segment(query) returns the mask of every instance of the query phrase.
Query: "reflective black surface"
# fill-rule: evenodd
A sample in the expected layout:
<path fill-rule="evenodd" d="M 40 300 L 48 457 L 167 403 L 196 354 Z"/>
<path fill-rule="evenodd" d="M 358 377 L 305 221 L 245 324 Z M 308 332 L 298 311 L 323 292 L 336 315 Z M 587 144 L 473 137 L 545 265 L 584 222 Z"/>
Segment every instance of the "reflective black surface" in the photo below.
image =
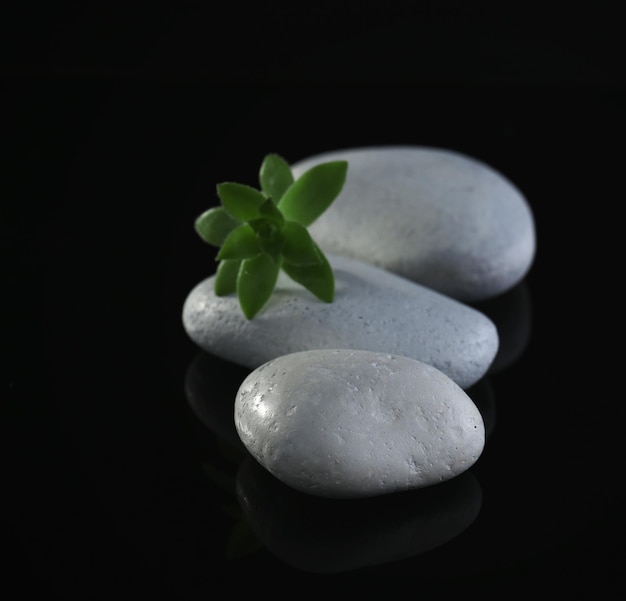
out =
<path fill-rule="evenodd" d="M 120 592 L 185 600 L 238 593 L 286 596 L 344 591 L 393 595 L 474 591 L 510 594 L 522 589 L 570 592 L 591 584 L 597 595 L 622 582 L 623 394 L 621 380 L 621 238 L 618 214 L 623 195 L 626 96 L 616 70 L 614 37 L 589 45 L 571 32 L 555 36 L 529 18 L 507 36 L 488 19 L 435 10 L 422 13 L 413 30 L 405 19 L 378 22 L 372 9 L 363 12 L 360 30 L 347 38 L 332 23 L 315 38 L 283 29 L 282 38 L 255 32 L 253 9 L 239 31 L 255 49 L 239 60 L 211 37 L 212 25 L 196 2 L 177 13 L 127 11 L 125 19 L 89 11 L 39 16 L 30 35 L 14 44 L 24 55 L 10 60 L 3 80 L 7 194 L 1 222 L 6 263 L 4 329 L 8 350 L 3 404 L 3 498 L 8 558 L 3 566 L 3 581 L 59 599 L 119 598 Z M 468 391 L 482 412 L 489 433 L 483 456 L 466 474 L 439 487 L 360 502 L 340 502 L 309 498 L 286 488 L 253 463 L 237 437 L 231 419 L 234 394 L 249 370 L 200 352 L 186 336 L 181 323 L 182 304 L 191 287 L 214 270 L 213 252 L 193 233 L 193 218 L 215 202 L 215 184 L 229 179 L 253 185 L 264 153 L 275 150 L 293 162 L 316 152 L 352 146 L 396 143 L 442 146 L 483 159 L 512 180 L 529 199 L 537 224 L 537 257 L 526 279 L 502 297 L 476 305 L 497 323 L 502 346 L 489 374 Z M 324 3 L 290 19 L 323 23 Z M 37 33 L 41 46 L 25 46 Z M 15 22 L 28 32 L 26 16 Z M 230 67 L 234 82 L 221 77 Z"/>

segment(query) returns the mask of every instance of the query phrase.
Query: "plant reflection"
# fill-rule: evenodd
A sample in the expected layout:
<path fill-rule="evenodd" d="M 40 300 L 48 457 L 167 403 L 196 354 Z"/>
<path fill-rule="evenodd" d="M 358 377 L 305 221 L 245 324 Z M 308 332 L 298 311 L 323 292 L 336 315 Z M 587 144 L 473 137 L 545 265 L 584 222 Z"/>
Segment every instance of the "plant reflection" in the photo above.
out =
<path fill-rule="evenodd" d="M 472 304 L 472 307 L 483 313 L 493 321 L 498 331 L 499 341 L 498 351 L 486 375 L 492 375 L 500 373 L 518 361 L 528 346 L 531 334 L 532 324 L 532 310 L 530 290 L 526 279 L 522 281 L 506 292 L 491 299 Z"/>

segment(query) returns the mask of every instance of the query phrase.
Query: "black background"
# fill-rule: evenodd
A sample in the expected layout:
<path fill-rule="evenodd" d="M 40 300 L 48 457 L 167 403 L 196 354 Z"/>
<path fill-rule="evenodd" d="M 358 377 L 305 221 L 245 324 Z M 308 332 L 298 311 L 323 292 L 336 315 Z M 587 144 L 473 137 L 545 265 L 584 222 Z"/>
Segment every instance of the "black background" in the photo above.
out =
<path fill-rule="evenodd" d="M 4 587 L 19 586 L 11 600 L 38 589 L 57 599 L 116 598 L 124 592 L 179 600 L 261 592 L 281 596 L 342 590 L 391 594 L 539 590 L 623 590 L 620 481 L 623 473 L 620 290 L 622 273 L 619 212 L 623 203 L 625 100 L 618 17 L 598 4 L 585 8 L 458 6 L 453 3 L 381 4 L 314 2 L 214 7 L 202 1 L 165 4 L 72 3 L 11 9 L 2 20 L 2 149 L 3 359 L 2 488 L 8 557 L 2 564 Z M 492 429 L 483 455 L 470 471 L 482 505 L 474 521 L 450 540 L 426 552 L 348 566 L 350 558 L 369 557 L 390 530 L 419 537 L 432 510 L 457 501 L 418 492 L 347 507 L 301 498 L 273 482 L 253 481 L 266 530 L 255 536 L 235 492 L 235 479 L 246 464 L 229 419 L 233 397 L 247 370 L 198 353 L 181 326 L 182 304 L 191 287 L 214 271 L 213 251 L 193 233 L 193 218 L 216 202 L 215 184 L 229 180 L 256 185 L 258 168 L 266 152 L 277 152 L 293 162 L 317 152 L 355 146 L 397 143 L 436 146 L 460 151 L 490 163 L 519 187 L 531 204 L 537 225 L 537 257 L 521 287 L 483 309 L 497 320 L 513 351 L 474 389 Z"/>

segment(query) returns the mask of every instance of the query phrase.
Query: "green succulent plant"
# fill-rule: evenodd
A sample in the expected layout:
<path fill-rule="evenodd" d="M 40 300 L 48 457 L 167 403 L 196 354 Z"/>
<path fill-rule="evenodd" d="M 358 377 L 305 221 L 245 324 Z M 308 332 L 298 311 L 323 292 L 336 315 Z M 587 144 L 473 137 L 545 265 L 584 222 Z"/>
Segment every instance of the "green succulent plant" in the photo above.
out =
<path fill-rule="evenodd" d="M 265 305 L 273 293 L 281 269 L 293 280 L 307 289 L 323 302 L 332 302 L 334 295 L 334 275 L 328 260 L 313 239 L 307 229 L 331 204 L 340 193 L 346 180 L 348 165 L 346 161 L 333 161 L 315 165 L 295 180 L 290 166 L 280 155 L 273 153 L 265 155 L 259 173 L 260 190 L 244 184 L 225 182 L 217 185 L 217 193 L 222 205 L 207 210 L 195 220 L 195 230 L 204 241 L 220 248 L 216 256 L 218 263 L 214 285 L 215 295 L 222 296 L 236 293 L 243 313 L 247 319 L 252 319 Z"/>

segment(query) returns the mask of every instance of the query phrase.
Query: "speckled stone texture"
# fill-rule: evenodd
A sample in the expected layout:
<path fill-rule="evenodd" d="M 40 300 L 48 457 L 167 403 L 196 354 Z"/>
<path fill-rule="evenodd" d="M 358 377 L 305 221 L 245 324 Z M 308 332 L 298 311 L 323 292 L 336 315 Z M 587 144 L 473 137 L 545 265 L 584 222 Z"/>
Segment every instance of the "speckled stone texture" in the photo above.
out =
<path fill-rule="evenodd" d="M 235 426 L 244 445 L 255 459 L 279 480 L 297 490 L 316 496 L 332 498 L 352 498 L 369 497 L 430 486 L 450 479 L 464 472 L 476 462 L 485 447 L 485 429 L 481 414 L 469 396 L 447 376 L 433 367 L 410 358 L 374 352 L 339 349 L 326 349 L 295 353 L 277 358 L 252 371 L 241 385 L 236 396 L 234 411 Z"/>
<path fill-rule="evenodd" d="M 308 229 L 323 251 L 360 259 L 387 269 L 459 300 L 470 302 L 493 297 L 511 288 L 525 276 L 533 263 L 536 247 L 535 223 L 529 204 L 518 188 L 500 173 L 482 161 L 451 150 L 416 146 L 381 146 L 339 150 L 309 157 L 291 165 L 296 178 L 314 165 L 331 160 L 347 160 L 349 164 L 346 182 L 340 194 L 326 211 Z"/>
<path fill-rule="evenodd" d="M 265 307 L 250 321 L 242 313 L 236 295 L 217 297 L 214 292 L 214 276 L 210 276 L 192 289 L 184 304 L 182 317 L 184 328 L 192 340 L 205 351 L 253 369 L 274 358 L 294 352 L 313 349 L 342 348 L 377 351 L 406 356 L 435 366 L 463 388 L 469 387 L 485 375 L 496 355 L 499 343 L 498 332 L 493 322 L 482 313 L 462 303 L 373 265 L 346 257 L 327 255 L 335 275 L 335 300 L 331 303 L 325 303 L 315 298 L 310 292 L 281 273 L 274 293 Z"/>

